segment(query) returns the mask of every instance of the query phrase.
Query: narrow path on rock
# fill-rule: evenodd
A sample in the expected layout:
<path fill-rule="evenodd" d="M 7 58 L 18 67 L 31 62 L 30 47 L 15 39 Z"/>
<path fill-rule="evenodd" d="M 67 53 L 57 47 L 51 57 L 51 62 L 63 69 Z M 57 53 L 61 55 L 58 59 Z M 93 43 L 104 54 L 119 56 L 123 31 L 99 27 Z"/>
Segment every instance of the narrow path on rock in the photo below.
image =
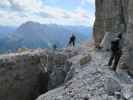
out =
<path fill-rule="evenodd" d="M 65 85 L 54 90 L 52 90 L 45 94 L 39 97 L 37 100 L 118 100 L 114 98 L 116 97 L 110 96 L 109 97 L 107 90 L 108 86 L 105 86 L 106 80 L 114 77 L 115 75 L 116 77 L 116 73 L 110 70 L 109 66 L 105 66 L 107 63 L 109 58 L 109 54 L 108 53 L 92 51 L 88 53 L 92 56 L 90 63 L 89 61 L 86 65 L 81 66 L 80 67 L 79 62 L 75 60 L 77 59 L 78 61 L 78 57 L 80 57 L 80 55 L 78 55 L 72 58 L 73 60 L 75 71 L 73 78 L 71 80 L 64 84 Z M 115 89 L 119 89 L 119 85 L 118 87 L 117 85 Z"/>

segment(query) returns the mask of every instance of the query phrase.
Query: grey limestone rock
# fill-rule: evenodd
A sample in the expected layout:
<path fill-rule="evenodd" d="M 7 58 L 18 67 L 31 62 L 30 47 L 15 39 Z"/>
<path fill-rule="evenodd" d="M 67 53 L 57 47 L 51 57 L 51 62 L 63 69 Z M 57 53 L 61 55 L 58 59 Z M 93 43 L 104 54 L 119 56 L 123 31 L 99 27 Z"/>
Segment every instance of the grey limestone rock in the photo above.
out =
<path fill-rule="evenodd" d="M 123 34 L 122 43 L 122 49 L 123 53 L 118 66 L 118 69 L 128 70 L 132 70 L 133 62 L 133 27 L 133 1 L 131 0 L 96 0 L 96 19 L 94 25 L 94 32 L 93 34 L 95 42 L 95 46 L 98 47 L 99 47 L 101 42 L 102 42 L 102 46 L 107 48 L 110 46 L 108 44 L 110 40 L 109 38 L 106 42 L 105 36 L 106 37 L 107 37 L 107 33 L 106 35 L 107 32 L 110 39 L 111 38 L 110 36 L 115 33 L 121 33 Z M 104 46 L 107 44 L 108 46 Z"/>

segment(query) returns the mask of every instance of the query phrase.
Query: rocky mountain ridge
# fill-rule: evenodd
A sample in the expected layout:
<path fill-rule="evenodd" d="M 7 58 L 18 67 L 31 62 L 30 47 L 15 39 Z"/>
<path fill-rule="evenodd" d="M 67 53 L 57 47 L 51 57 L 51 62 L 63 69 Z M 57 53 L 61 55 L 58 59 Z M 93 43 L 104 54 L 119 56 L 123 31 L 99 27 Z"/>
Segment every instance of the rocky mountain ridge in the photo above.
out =
<path fill-rule="evenodd" d="M 133 8 L 133 0 L 96 0 L 96 20 L 94 26 L 94 44 L 83 45 L 79 48 L 68 48 L 60 50 L 55 51 L 51 51 L 50 49 L 27 51 L 23 53 L 11 54 L 5 55 L 1 55 L 0 62 L 0 97 L 4 100 L 48 100 L 133 100 L 133 76 L 132 72 L 133 60 L 132 61 L 133 53 L 133 12 L 132 14 Z M 118 68 L 116 72 L 112 71 L 109 66 L 105 66 L 107 63 L 110 56 L 110 52 L 99 50 L 95 50 L 94 46 L 99 47 L 101 43 L 106 43 L 110 44 L 110 41 L 106 37 L 113 39 L 121 33 L 123 35 L 122 38 L 123 43 L 122 46 L 122 51 L 123 53 L 119 62 Z M 105 39 L 106 41 L 102 41 Z"/>
<path fill-rule="evenodd" d="M 41 94 L 46 92 L 50 89 L 51 89 L 55 88 L 63 83 L 68 72 L 71 66 L 71 63 L 68 62 L 67 59 L 68 58 L 74 55 L 75 55 L 76 51 L 75 52 L 71 52 L 71 50 L 66 50 L 53 52 L 52 50 L 42 49 L 37 49 L 35 50 L 30 50 L 19 53 L 13 53 L 2 55 L 0 57 L 0 98 L 2 98 L 4 100 L 34 100 L 38 96 Z"/>
<path fill-rule="evenodd" d="M 33 21 L 29 21 L 24 23 L 15 29 L 13 30 L 15 31 L 11 31 L 8 33 L 0 33 L 1 34 L 0 41 L 1 48 L 0 49 L 0 53 L 12 52 L 16 52 L 18 48 L 28 48 L 32 49 L 39 48 L 51 48 L 54 46 L 52 45 L 57 45 L 58 49 L 59 48 L 67 47 L 66 46 L 72 33 L 76 35 L 77 41 L 76 41 L 78 45 L 82 42 L 84 42 L 90 39 L 91 38 L 92 28 L 87 26 L 79 26 L 81 25 L 74 26 L 66 25 L 48 24 L 41 24 Z M 0 29 L 1 30 L 2 30 L 1 26 Z M 8 31 L 8 26 L 7 29 Z"/>
<path fill-rule="evenodd" d="M 108 61 L 110 53 L 108 52 L 95 50 L 94 45 L 86 45 L 81 46 L 80 48 L 67 48 L 60 50 L 54 51 L 47 49 L 42 49 L 30 50 L 20 53 L 13 53 L 0 56 L 0 75 L 1 73 L 0 80 L 0 98 L 7 100 L 44 100 L 132 100 L 132 93 L 133 93 L 132 89 L 133 79 L 131 76 L 124 72 L 120 73 L 116 73 L 111 70 L 109 66 L 105 66 Z"/>
<path fill-rule="evenodd" d="M 62 86 L 43 95 L 38 98 L 37 100 L 132 100 L 133 98 L 133 93 L 132 89 L 133 89 L 132 83 L 133 81 L 132 77 L 133 73 L 132 69 L 133 63 L 133 32 L 133 1 L 131 0 L 95 0 L 96 2 L 96 19 L 94 25 L 94 42 L 97 49 L 101 46 L 101 42 L 105 47 L 111 44 L 109 43 L 114 39 L 120 34 L 122 34 L 121 44 L 122 46 L 122 55 L 120 59 L 116 73 L 112 71 L 111 71 L 109 66 L 105 66 L 103 65 L 108 63 L 107 62 L 109 57 L 108 53 L 106 51 L 102 52 L 89 52 L 87 53 L 91 54 L 92 60 L 85 65 L 83 66 L 79 65 L 79 63 L 74 67 L 76 71 L 73 76 L 71 80 Z M 74 58 L 78 58 L 80 56 L 78 56 Z M 74 59 L 74 63 L 75 61 L 77 59 Z"/>

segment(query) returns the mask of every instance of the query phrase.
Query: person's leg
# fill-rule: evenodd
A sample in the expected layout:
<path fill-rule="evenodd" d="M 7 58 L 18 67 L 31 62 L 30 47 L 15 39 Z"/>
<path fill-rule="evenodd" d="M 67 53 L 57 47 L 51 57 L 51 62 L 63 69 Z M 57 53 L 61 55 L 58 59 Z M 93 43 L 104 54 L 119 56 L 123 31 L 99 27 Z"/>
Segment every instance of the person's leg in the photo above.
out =
<path fill-rule="evenodd" d="M 75 41 L 73 41 L 73 46 L 75 46 Z"/>
<path fill-rule="evenodd" d="M 119 60 L 121 55 L 120 54 L 116 54 L 114 58 L 114 63 L 112 68 L 115 72 L 116 71 Z"/>
<path fill-rule="evenodd" d="M 108 65 L 109 66 L 111 66 L 115 55 L 114 54 L 112 51 L 111 56 L 109 60 Z"/>

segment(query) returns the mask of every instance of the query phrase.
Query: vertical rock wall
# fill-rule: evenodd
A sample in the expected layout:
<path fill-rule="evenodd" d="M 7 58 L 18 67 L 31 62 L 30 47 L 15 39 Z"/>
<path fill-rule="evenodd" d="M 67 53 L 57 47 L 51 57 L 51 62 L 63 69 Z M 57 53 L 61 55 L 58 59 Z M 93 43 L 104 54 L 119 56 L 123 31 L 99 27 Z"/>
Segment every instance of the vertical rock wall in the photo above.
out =
<path fill-rule="evenodd" d="M 133 0 L 96 0 L 96 19 L 94 25 L 94 34 L 93 34 L 95 42 L 95 46 L 98 47 L 100 44 L 104 36 L 107 32 L 111 34 L 113 33 L 114 34 L 122 33 L 124 38 L 123 37 L 123 41 L 124 41 L 122 45 L 123 45 L 123 54 L 119 63 L 119 68 L 122 69 L 126 69 L 130 70 L 133 69 L 133 35 Z"/>
<path fill-rule="evenodd" d="M 3 100 L 33 100 L 35 95 L 35 97 L 39 95 L 39 90 L 38 92 L 39 87 L 38 82 L 38 76 L 41 71 L 40 66 L 39 54 L 30 53 L 29 51 L 29 53 L 21 54 L 17 54 L 1 55 L 0 58 L 0 98 Z"/>
<path fill-rule="evenodd" d="M 22 53 L 10 54 L 4 55 L 0 55 L 0 100 L 35 100 L 35 98 L 43 93 L 47 92 L 48 89 L 52 89 L 62 84 L 64 81 L 68 71 L 71 66 L 71 63 L 67 62 L 67 55 L 64 54 L 66 53 L 60 52 L 55 52 L 55 53 L 45 50 L 32 50 L 34 51 L 29 51 Z M 46 70 L 47 68 L 47 72 Z"/>
<path fill-rule="evenodd" d="M 106 32 L 115 33 L 125 32 L 126 31 L 127 15 L 127 1 L 125 0 L 96 0 L 96 19 L 94 25 L 94 34 L 93 34 L 95 42 L 96 47 L 98 47 L 100 44 L 104 36 L 104 35 Z"/>
<path fill-rule="evenodd" d="M 123 49 L 123 54 L 121 58 L 121 60 L 119 64 L 119 68 L 121 69 L 125 69 L 129 71 L 133 71 L 133 0 L 127 0 L 128 2 L 128 8 L 127 9 L 128 15 L 127 30 L 125 36 L 125 42 L 126 44 Z"/>

